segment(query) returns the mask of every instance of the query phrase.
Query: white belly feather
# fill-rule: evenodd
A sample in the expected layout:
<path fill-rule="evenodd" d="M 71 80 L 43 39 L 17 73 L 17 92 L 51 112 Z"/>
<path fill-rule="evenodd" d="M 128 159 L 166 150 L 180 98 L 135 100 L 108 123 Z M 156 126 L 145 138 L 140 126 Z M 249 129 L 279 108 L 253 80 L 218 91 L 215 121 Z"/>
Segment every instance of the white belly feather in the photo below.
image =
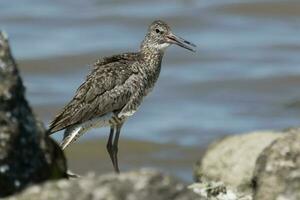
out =
<path fill-rule="evenodd" d="M 81 124 L 81 125 L 84 129 L 97 128 L 101 127 L 110 126 L 110 121 L 114 115 L 112 112 L 110 113 L 108 113 L 99 117 L 94 118 Z"/>
<path fill-rule="evenodd" d="M 111 125 L 110 121 L 114 115 L 114 113 L 110 112 L 112 113 L 108 113 L 99 117 L 94 118 L 81 124 L 72 126 L 66 129 L 64 135 L 63 141 L 61 144 L 62 149 L 66 148 L 68 145 L 77 140 L 77 138 L 78 138 L 88 131 L 89 129 L 93 128 L 97 128 L 101 127 L 110 126 Z"/>

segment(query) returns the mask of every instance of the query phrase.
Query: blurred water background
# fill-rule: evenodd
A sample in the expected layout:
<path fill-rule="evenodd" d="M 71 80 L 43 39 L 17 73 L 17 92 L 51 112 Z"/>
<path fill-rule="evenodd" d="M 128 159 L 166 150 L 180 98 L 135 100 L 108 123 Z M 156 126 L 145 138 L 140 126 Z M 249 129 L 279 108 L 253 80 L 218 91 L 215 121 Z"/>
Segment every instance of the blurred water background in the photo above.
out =
<path fill-rule="evenodd" d="M 122 141 L 129 141 L 130 145 L 123 143 L 123 151 L 134 145 L 138 145 L 129 152 L 137 154 L 129 159 L 126 168 L 136 167 L 138 158 L 146 160 L 139 165 L 156 166 L 164 160 L 169 159 L 162 169 L 168 169 L 182 161 L 182 166 L 174 170 L 174 173 L 185 178 L 194 161 L 201 156 L 198 150 L 216 138 L 229 134 L 236 134 L 259 129 L 280 129 L 299 125 L 300 119 L 300 66 L 300 1 L 252 0 L 178 0 L 174 1 L 102 0 L 26 0 L 22 1 L 12 0 L 9 1 L 0 1 L 0 27 L 9 34 L 13 52 L 18 62 L 27 90 L 27 96 L 37 115 L 47 124 L 54 116 L 70 99 L 89 71 L 90 66 L 97 58 L 129 51 L 137 51 L 149 24 L 156 19 L 161 19 L 169 23 L 175 33 L 196 44 L 198 51 L 194 54 L 178 47 L 171 47 L 166 53 L 160 78 L 153 92 L 146 100 L 134 117 L 129 120 L 123 129 L 120 146 L 122 152 Z M 84 136 L 82 141 L 105 140 L 109 129 L 96 129 Z M 82 159 L 90 153 L 86 150 L 82 157 L 70 161 L 77 170 L 81 171 Z M 86 168 L 97 165 L 97 160 L 90 158 Z M 105 152 L 105 144 L 99 144 L 94 151 Z M 167 147 L 160 151 L 152 153 L 163 143 Z M 106 158 L 107 170 L 111 170 L 110 161 Z M 147 155 L 142 149 L 146 147 L 150 149 Z M 78 143 L 76 147 L 87 148 Z M 56 138 L 61 138 L 57 133 Z"/>

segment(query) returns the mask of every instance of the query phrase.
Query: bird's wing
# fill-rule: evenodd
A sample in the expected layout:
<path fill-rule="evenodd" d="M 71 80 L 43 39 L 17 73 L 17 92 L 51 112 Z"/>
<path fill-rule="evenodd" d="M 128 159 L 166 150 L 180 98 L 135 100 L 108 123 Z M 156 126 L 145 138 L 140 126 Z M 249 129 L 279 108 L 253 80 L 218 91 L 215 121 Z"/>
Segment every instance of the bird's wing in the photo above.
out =
<path fill-rule="evenodd" d="M 143 88 L 142 82 L 133 86 L 137 86 L 137 88 L 135 89 L 133 94 L 132 94 L 130 99 L 118 114 L 118 117 L 121 118 L 125 118 L 133 115 L 137 110 L 143 99 L 144 95 L 141 89 L 142 88 Z"/>
<path fill-rule="evenodd" d="M 86 81 L 78 88 L 74 97 L 55 118 L 50 125 L 49 132 L 50 134 L 66 128 L 72 125 L 79 124 L 92 118 L 98 116 L 111 112 L 119 111 L 130 101 L 131 97 L 134 92 L 138 77 L 136 72 L 132 66 L 137 62 L 132 59 L 123 59 L 125 58 L 111 59 L 114 57 L 110 57 L 105 60 L 101 60 L 95 64 L 95 67 L 87 77 Z"/>

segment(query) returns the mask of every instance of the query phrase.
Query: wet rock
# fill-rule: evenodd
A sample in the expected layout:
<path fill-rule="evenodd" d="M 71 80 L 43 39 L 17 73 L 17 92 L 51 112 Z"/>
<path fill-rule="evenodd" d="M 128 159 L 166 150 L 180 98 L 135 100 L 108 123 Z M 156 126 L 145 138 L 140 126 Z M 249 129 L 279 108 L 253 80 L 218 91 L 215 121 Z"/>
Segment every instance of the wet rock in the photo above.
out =
<path fill-rule="evenodd" d="M 71 200 L 75 199 L 86 200 L 202 200 L 207 198 L 202 198 L 190 190 L 183 184 L 173 178 L 149 169 L 142 169 L 142 170 L 118 174 L 110 174 L 99 176 L 92 175 L 87 177 L 70 180 L 62 180 L 49 182 L 38 186 L 33 186 L 27 189 L 19 195 L 10 198 L 10 200 L 38 200 L 42 199 L 53 200 Z"/>
<path fill-rule="evenodd" d="M 262 150 L 282 135 L 276 132 L 268 131 L 259 131 L 246 134 L 226 137 L 212 144 L 208 149 L 203 157 L 202 161 L 197 164 L 194 169 L 194 174 L 196 181 L 202 181 L 206 182 L 213 181 L 220 181 L 227 185 L 231 187 L 236 188 L 240 191 L 242 191 L 251 193 L 252 189 L 252 178 L 256 160 Z"/>
<path fill-rule="evenodd" d="M 15 62 L 10 52 L 6 35 L 0 31 L 0 197 L 6 196 L 16 192 L 33 183 L 38 183 L 50 179 L 54 179 L 64 177 L 66 173 L 66 165 L 64 156 L 57 144 L 47 137 L 43 125 L 36 120 L 24 96 L 24 88 Z"/>
<path fill-rule="evenodd" d="M 273 200 L 273 199 L 280 200 L 300 200 L 300 133 L 299 129 L 293 129 L 288 131 L 288 133 L 284 135 L 284 137 L 278 139 L 269 146 L 262 152 L 257 160 L 254 175 L 254 200 L 264 200 L 268 199 Z"/>

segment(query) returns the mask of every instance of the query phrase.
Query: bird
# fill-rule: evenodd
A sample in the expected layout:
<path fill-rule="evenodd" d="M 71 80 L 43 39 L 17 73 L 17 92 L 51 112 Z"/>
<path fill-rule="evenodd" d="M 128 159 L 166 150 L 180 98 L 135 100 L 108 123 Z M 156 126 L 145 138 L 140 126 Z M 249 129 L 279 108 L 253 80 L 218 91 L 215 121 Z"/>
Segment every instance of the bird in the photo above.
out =
<path fill-rule="evenodd" d="M 138 52 L 132 53 L 125 53 L 102 58 L 98 59 L 93 65 L 91 71 L 87 76 L 85 81 L 80 85 L 71 101 L 58 113 L 50 124 L 48 131 L 49 135 L 59 131 L 65 129 L 62 141 L 60 145 L 63 150 L 85 133 L 92 128 L 110 127 L 106 148 L 112 163 L 115 172 L 119 174 L 118 153 L 118 143 L 121 129 L 128 118 L 134 114 L 140 106 L 143 100 L 152 90 L 158 79 L 161 69 L 162 59 L 166 49 L 171 45 L 175 44 L 188 50 L 195 52 L 196 45 L 172 33 L 171 29 L 168 24 L 161 20 L 156 20 L 149 25 L 148 30 L 141 44 Z"/>

